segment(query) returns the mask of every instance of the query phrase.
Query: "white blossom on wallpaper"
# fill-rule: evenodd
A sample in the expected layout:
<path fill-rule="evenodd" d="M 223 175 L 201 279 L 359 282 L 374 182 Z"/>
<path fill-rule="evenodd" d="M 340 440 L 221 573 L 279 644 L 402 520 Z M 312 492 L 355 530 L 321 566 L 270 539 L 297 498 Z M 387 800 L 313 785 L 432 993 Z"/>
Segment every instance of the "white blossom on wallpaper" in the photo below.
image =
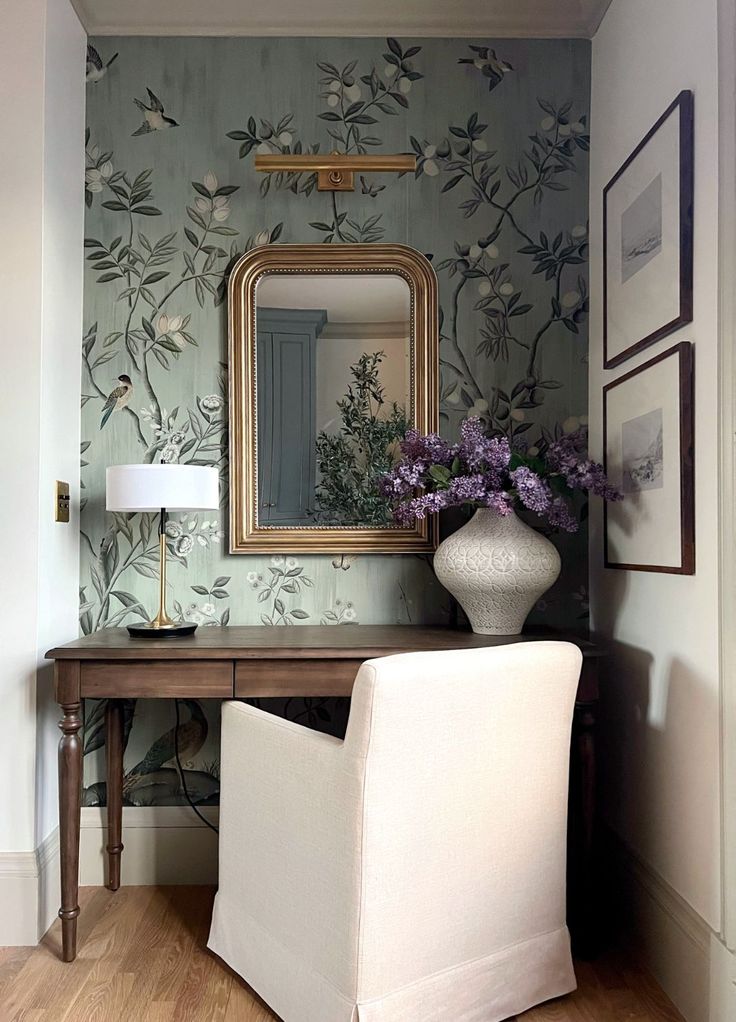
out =
<path fill-rule="evenodd" d="M 491 428 L 541 451 L 551 439 L 586 422 L 587 184 L 589 45 L 582 41 L 465 40 L 241 39 L 119 38 L 91 43 L 87 63 L 85 334 L 83 338 L 82 551 L 81 628 L 85 632 L 148 618 L 156 596 L 158 544 L 154 517 L 104 512 L 104 471 L 108 464 L 142 461 L 216 465 L 221 473 L 221 511 L 173 516 L 167 527 L 170 601 L 178 613 L 200 624 L 323 624 L 443 621 L 449 612 L 448 596 L 433 579 L 430 558 L 405 556 L 228 556 L 226 552 L 227 442 L 226 288 L 228 272 L 241 253 L 263 243 L 403 241 L 431 257 L 441 285 L 441 429 L 454 435 L 464 415 L 479 415 Z M 184 799 L 173 750 L 171 705 L 132 702 L 126 709 L 126 799 L 132 804 L 176 804 Z M 318 193 L 314 174 L 255 174 L 254 153 L 412 151 L 417 157 L 416 175 L 358 177 L 355 193 Z M 200 802 L 216 802 L 218 791 L 217 705 L 182 704 L 181 756 L 190 793 Z M 566 571 L 540 611 L 551 624 L 577 625 L 585 615 L 585 533 L 559 540 Z M 89 704 L 86 725 L 86 801 L 104 803 L 102 703 Z M 273 708 L 291 718 L 340 733 L 347 715 L 344 700 L 282 700 Z"/>

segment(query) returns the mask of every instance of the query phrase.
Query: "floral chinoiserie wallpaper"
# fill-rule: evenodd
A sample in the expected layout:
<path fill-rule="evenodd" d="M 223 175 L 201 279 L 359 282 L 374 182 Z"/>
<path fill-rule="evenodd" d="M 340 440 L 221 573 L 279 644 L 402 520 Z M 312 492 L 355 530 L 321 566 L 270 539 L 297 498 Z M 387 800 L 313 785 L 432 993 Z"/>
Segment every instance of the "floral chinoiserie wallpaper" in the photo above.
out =
<path fill-rule="evenodd" d="M 583 40 L 486 40 L 123 38 L 92 39 L 87 68 L 85 298 L 83 347 L 81 628 L 85 632 L 148 617 L 156 602 L 156 524 L 147 516 L 108 515 L 103 508 L 106 465 L 159 459 L 220 467 L 223 505 L 219 513 L 178 514 L 168 527 L 170 602 L 198 623 L 400 623 L 445 621 L 450 601 L 433 576 L 430 558 L 415 556 L 228 556 L 224 532 L 227 504 L 226 275 L 236 257 L 258 244 L 285 242 L 402 242 L 430 256 L 441 284 L 441 430 L 454 436 L 463 417 L 472 413 L 530 445 L 587 421 L 587 261 L 589 44 Z M 125 796 L 131 804 L 177 804 L 184 798 L 173 759 L 173 705 L 163 702 L 128 706 Z M 355 193 L 318 193 L 310 175 L 268 176 L 253 171 L 254 153 L 326 151 L 415 152 L 417 175 L 359 177 Z M 180 753 L 191 796 L 204 804 L 218 796 L 217 706 L 188 700 L 181 707 Z M 537 611 L 548 623 L 580 627 L 586 615 L 586 539 L 583 531 L 559 538 L 565 566 L 561 580 Z M 87 702 L 85 732 L 85 804 L 104 803 L 103 704 Z M 346 719 L 346 700 L 288 700 L 275 708 L 291 718 L 339 733 Z"/>

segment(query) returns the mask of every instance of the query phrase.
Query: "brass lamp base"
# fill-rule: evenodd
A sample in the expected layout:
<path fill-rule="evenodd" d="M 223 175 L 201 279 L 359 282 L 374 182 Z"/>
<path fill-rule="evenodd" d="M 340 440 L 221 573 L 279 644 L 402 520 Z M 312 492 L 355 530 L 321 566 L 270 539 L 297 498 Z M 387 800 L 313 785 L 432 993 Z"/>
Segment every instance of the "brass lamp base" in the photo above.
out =
<path fill-rule="evenodd" d="M 182 622 L 178 624 L 173 623 L 162 626 L 157 626 L 154 622 L 137 625 L 128 625 L 127 629 L 131 638 L 157 639 L 177 638 L 193 634 L 197 627 L 197 623 L 187 622 Z"/>
<path fill-rule="evenodd" d="M 127 629 L 131 638 L 158 639 L 177 638 L 193 634 L 197 627 L 196 623 L 183 621 L 178 623 L 173 621 L 168 615 L 166 609 L 166 511 L 163 507 L 160 514 L 159 531 L 159 607 L 157 615 L 150 621 L 144 624 L 128 625 Z"/>

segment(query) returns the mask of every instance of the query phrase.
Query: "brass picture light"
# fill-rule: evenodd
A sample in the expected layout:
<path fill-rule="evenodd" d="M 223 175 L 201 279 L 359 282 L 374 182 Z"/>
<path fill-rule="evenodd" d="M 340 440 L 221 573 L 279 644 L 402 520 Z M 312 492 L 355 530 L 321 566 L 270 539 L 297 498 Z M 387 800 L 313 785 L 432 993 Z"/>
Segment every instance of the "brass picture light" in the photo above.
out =
<path fill-rule="evenodd" d="M 277 172 L 317 173 L 317 186 L 319 191 L 354 191 L 354 173 L 359 172 L 373 172 L 378 173 L 393 172 L 402 173 L 414 171 L 416 167 L 416 156 L 408 154 L 381 155 L 309 154 L 296 154 L 255 155 L 255 169 L 260 172 L 271 173 Z"/>

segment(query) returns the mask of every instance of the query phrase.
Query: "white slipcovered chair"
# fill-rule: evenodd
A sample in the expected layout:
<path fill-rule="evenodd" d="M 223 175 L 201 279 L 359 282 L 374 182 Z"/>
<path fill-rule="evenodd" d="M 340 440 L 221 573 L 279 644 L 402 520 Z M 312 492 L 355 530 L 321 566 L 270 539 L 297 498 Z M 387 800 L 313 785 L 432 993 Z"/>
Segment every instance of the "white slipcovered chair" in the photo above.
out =
<path fill-rule="evenodd" d="M 344 742 L 234 701 L 223 706 L 219 885 L 208 946 L 242 976 L 285 1022 L 497 1022 L 576 988 L 565 916 L 566 829 L 570 728 L 582 656 L 574 645 L 558 642 L 531 642 L 486 649 L 401 654 L 365 662 L 358 670 Z"/>

